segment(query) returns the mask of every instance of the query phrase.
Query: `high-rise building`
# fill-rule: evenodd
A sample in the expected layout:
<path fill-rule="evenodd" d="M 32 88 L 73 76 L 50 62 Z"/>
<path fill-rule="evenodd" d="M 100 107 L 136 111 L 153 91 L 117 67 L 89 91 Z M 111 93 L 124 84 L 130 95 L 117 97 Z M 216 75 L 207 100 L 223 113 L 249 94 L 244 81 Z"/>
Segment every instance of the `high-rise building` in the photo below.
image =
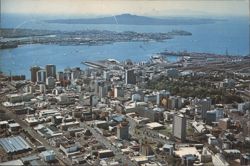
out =
<path fill-rule="evenodd" d="M 125 73 L 125 83 L 128 84 L 136 84 L 136 75 L 134 74 L 134 70 L 132 69 L 130 70 L 126 70 Z"/>
<path fill-rule="evenodd" d="M 56 78 L 56 66 L 52 64 L 48 64 L 47 66 L 46 64 L 46 71 L 47 77 L 52 77 Z"/>
<path fill-rule="evenodd" d="M 33 66 L 30 68 L 31 76 L 31 81 L 33 82 L 37 82 L 37 73 L 41 68 L 38 66 Z"/>
<path fill-rule="evenodd" d="M 173 124 L 173 136 L 181 140 L 181 141 L 185 141 L 186 137 L 186 117 L 184 115 L 180 114 L 178 115 L 174 115 Z"/>
<path fill-rule="evenodd" d="M 117 127 L 117 138 L 120 139 L 126 139 L 126 141 L 129 137 L 129 122 L 128 121 L 124 121 L 120 123 Z"/>
<path fill-rule="evenodd" d="M 44 70 L 39 70 L 39 72 L 38 70 L 36 74 L 37 78 L 37 82 L 40 83 L 45 83 L 46 81 L 46 71 Z"/>
<path fill-rule="evenodd" d="M 205 98 L 207 99 L 203 99 L 199 102 L 198 106 L 199 105 L 201 111 L 201 115 L 202 119 L 205 119 L 206 117 L 207 110 L 208 112 L 211 108 L 212 100 L 209 98 Z"/>
<path fill-rule="evenodd" d="M 64 79 L 64 73 L 61 71 L 57 73 L 57 80 L 59 81 L 63 81 Z"/>

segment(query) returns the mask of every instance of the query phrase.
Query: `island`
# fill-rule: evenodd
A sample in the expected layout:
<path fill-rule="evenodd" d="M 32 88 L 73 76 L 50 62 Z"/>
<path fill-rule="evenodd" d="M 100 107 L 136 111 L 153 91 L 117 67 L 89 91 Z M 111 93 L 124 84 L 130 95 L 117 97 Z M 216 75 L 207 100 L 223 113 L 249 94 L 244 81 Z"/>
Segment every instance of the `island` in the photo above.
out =
<path fill-rule="evenodd" d="M 45 22 L 49 23 L 66 24 L 110 24 L 131 25 L 190 25 L 209 24 L 214 23 L 220 21 L 226 21 L 222 19 L 201 18 L 181 17 L 166 17 L 162 18 L 154 17 L 142 16 L 127 13 L 123 14 L 103 17 L 92 18 L 66 19 L 45 20 Z"/>

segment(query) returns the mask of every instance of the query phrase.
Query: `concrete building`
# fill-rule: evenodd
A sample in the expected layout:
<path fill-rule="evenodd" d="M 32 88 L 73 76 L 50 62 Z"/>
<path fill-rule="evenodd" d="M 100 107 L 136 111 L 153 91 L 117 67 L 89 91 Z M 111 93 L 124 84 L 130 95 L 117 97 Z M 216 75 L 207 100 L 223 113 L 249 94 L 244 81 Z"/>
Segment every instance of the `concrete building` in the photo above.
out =
<path fill-rule="evenodd" d="M 101 158 L 107 158 L 115 156 L 114 155 L 113 151 L 111 150 L 102 150 L 98 151 L 98 156 L 101 160 Z"/>
<path fill-rule="evenodd" d="M 74 80 L 79 78 L 81 73 L 81 69 L 78 67 L 74 67 L 76 68 L 72 68 L 71 71 L 71 80 Z"/>
<path fill-rule="evenodd" d="M 117 138 L 120 139 L 126 139 L 126 141 L 129 137 L 129 122 L 125 121 L 123 122 L 121 122 L 117 127 Z"/>
<path fill-rule="evenodd" d="M 136 84 L 136 75 L 134 74 L 134 70 L 132 69 L 130 70 L 126 70 L 125 73 L 125 83 L 128 84 Z"/>
<path fill-rule="evenodd" d="M 54 161 L 56 158 L 55 152 L 52 150 L 46 150 L 48 151 L 44 151 L 41 153 L 40 154 L 44 161 L 49 162 Z"/>
<path fill-rule="evenodd" d="M 72 144 L 68 143 L 64 143 L 60 144 L 60 147 L 59 147 L 62 152 L 68 157 L 69 156 L 75 155 L 80 153 L 80 149 L 81 147 L 80 143 L 77 142 Z"/>
<path fill-rule="evenodd" d="M 150 122 L 152 123 L 148 123 L 147 122 L 146 127 L 152 130 L 157 130 L 162 129 L 165 127 L 163 125 L 157 122 Z"/>
<path fill-rule="evenodd" d="M 174 145 L 172 144 L 164 144 L 163 149 L 164 152 L 168 155 L 173 155 L 174 149 Z"/>
<path fill-rule="evenodd" d="M 114 96 L 115 98 L 119 97 L 123 97 L 124 95 L 124 91 L 123 87 L 119 86 L 116 86 L 114 89 Z"/>
<path fill-rule="evenodd" d="M 206 114 L 205 118 L 206 116 L 205 120 L 206 118 L 206 123 L 208 124 L 212 124 L 212 122 L 216 122 L 216 111 L 214 110 L 210 110 L 212 111 L 207 111 Z"/>
<path fill-rule="evenodd" d="M 206 118 L 206 112 L 210 110 L 211 110 L 212 100 L 210 98 L 207 98 L 203 99 L 196 99 L 198 100 L 194 101 L 194 103 L 197 107 L 197 110 L 195 110 L 201 114 L 201 118 L 204 119 Z"/>
<path fill-rule="evenodd" d="M 250 165 L 250 153 L 245 153 L 247 154 L 241 154 L 240 160 L 240 164 L 243 165 Z"/>
<path fill-rule="evenodd" d="M 37 71 L 37 75 L 36 73 L 37 79 L 37 83 L 45 83 L 46 81 L 46 71 L 44 70 L 41 70 Z"/>
<path fill-rule="evenodd" d="M 103 85 L 99 86 L 99 97 L 102 98 L 106 97 L 108 93 L 108 89 L 106 85 L 105 87 L 104 83 Z"/>
<path fill-rule="evenodd" d="M 228 129 L 230 125 L 230 121 L 229 118 L 222 118 L 224 119 L 219 119 L 219 122 L 218 127 L 222 129 L 223 130 L 227 130 Z"/>
<path fill-rule="evenodd" d="M 142 155 L 149 156 L 155 155 L 154 154 L 154 153 L 149 143 L 148 145 L 146 141 L 144 141 L 146 142 L 141 145 L 141 150 L 140 150 Z"/>
<path fill-rule="evenodd" d="M 169 69 L 167 69 L 166 72 L 167 76 L 170 77 L 177 77 L 181 74 L 180 73 L 177 69 L 173 68 Z"/>
<path fill-rule="evenodd" d="M 46 71 L 47 77 L 52 77 L 56 78 L 56 66 L 52 64 L 47 64 L 49 65 L 46 65 L 45 69 L 46 67 Z"/>
<path fill-rule="evenodd" d="M 9 128 L 9 132 L 13 133 L 11 134 L 15 134 L 19 133 L 20 129 L 21 131 L 21 127 L 19 123 L 12 123 L 8 124 Z"/>
<path fill-rule="evenodd" d="M 166 104 L 169 109 L 180 109 L 182 106 L 182 100 L 180 96 L 172 96 L 168 98 L 167 103 L 168 104 Z"/>
<path fill-rule="evenodd" d="M 46 92 L 46 88 L 45 84 L 39 84 L 39 89 L 40 93 L 45 93 Z"/>
<path fill-rule="evenodd" d="M 46 78 L 46 84 L 48 88 L 49 89 L 53 89 L 55 86 L 55 81 L 56 81 L 54 77 L 52 77 L 50 76 Z"/>
<path fill-rule="evenodd" d="M 110 72 L 105 70 L 103 72 L 103 77 L 105 80 L 109 80 L 110 78 Z"/>
<path fill-rule="evenodd" d="M 37 73 L 41 68 L 38 66 L 33 66 L 30 68 L 31 76 L 31 81 L 35 83 L 36 81 L 37 83 Z"/>
<path fill-rule="evenodd" d="M 156 103 L 157 101 L 157 94 L 153 93 L 154 94 L 148 94 L 144 96 L 144 100 L 145 102 L 149 102 Z"/>
<path fill-rule="evenodd" d="M 185 141 L 186 137 L 186 117 L 184 115 L 180 114 L 181 115 L 175 115 L 173 121 L 173 136 L 181 140 L 181 141 Z"/>
<path fill-rule="evenodd" d="M 64 79 L 64 73 L 62 72 L 58 72 L 57 74 L 57 78 L 55 78 L 59 81 L 63 81 Z"/>
<path fill-rule="evenodd" d="M 208 124 L 212 124 L 212 122 L 217 122 L 224 117 L 224 113 L 223 109 L 213 109 L 215 110 L 207 111 L 206 113 L 205 120 L 206 118 L 206 123 Z"/>
<path fill-rule="evenodd" d="M 137 101 L 141 101 L 142 98 L 140 94 L 136 93 L 137 94 L 133 94 L 131 97 L 131 99 L 133 102 Z"/>
<path fill-rule="evenodd" d="M 170 92 L 163 90 L 157 93 L 157 100 L 156 104 L 160 106 L 166 106 L 167 102 L 166 104 L 167 100 L 168 96 L 169 98 Z"/>
<path fill-rule="evenodd" d="M 10 94 L 6 95 L 7 99 L 8 102 L 12 103 L 25 102 L 30 101 L 33 97 L 34 99 L 34 95 L 31 93 L 25 93 L 21 94 Z"/>
<path fill-rule="evenodd" d="M 150 119 L 150 121 L 155 122 L 160 122 L 158 121 L 163 120 L 163 112 L 164 110 L 160 108 L 156 108 L 152 109 L 145 108 L 145 110 L 143 111 L 138 111 L 139 115 L 139 116 L 144 117 L 146 117 Z"/>

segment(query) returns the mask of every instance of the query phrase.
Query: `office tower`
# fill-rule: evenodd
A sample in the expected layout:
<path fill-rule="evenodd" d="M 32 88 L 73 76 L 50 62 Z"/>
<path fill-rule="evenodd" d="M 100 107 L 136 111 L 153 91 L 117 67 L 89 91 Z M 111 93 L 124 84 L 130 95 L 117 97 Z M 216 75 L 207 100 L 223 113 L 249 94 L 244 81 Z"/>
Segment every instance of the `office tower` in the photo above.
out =
<path fill-rule="evenodd" d="M 205 98 L 207 99 L 202 99 L 199 104 L 201 112 L 201 115 L 202 119 L 205 119 L 206 117 L 207 110 L 208 112 L 211 108 L 212 100 L 209 98 Z"/>
<path fill-rule="evenodd" d="M 52 64 L 48 64 L 47 66 L 46 64 L 46 71 L 47 77 L 52 77 L 56 78 L 56 66 Z"/>
<path fill-rule="evenodd" d="M 36 73 L 37 77 L 37 83 L 45 83 L 46 81 L 46 71 L 44 70 L 41 70 L 37 71 L 37 75 Z"/>
<path fill-rule="evenodd" d="M 41 68 L 38 66 L 33 66 L 30 68 L 31 76 L 31 81 L 33 82 L 37 82 L 37 73 Z"/>
<path fill-rule="evenodd" d="M 130 70 L 126 70 L 125 73 L 125 83 L 128 84 L 136 84 L 136 75 L 134 74 L 134 70 L 132 69 Z"/>
<path fill-rule="evenodd" d="M 57 80 L 59 81 L 63 81 L 64 79 L 64 73 L 62 72 L 58 72 L 57 75 Z"/>
<path fill-rule="evenodd" d="M 117 138 L 120 139 L 126 139 L 126 141 L 129 137 L 129 122 L 128 121 L 124 121 L 120 123 L 117 127 Z"/>
<path fill-rule="evenodd" d="M 185 141 L 186 137 L 186 117 L 184 115 L 180 114 L 181 115 L 175 115 L 173 121 L 173 136 L 181 140 L 181 141 Z"/>

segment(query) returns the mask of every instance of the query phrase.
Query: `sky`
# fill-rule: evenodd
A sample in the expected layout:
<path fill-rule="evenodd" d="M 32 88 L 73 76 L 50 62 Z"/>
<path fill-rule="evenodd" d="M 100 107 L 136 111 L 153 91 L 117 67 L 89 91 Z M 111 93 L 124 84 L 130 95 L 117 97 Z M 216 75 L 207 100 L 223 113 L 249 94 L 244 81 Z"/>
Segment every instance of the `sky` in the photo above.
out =
<path fill-rule="evenodd" d="M 133 14 L 151 16 L 249 16 L 249 0 L 0 0 L 1 4 L 1 12 L 4 13 L 32 14 L 38 14 L 61 15 L 81 15 L 90 16 L 109 15 L 113 15 L 125 13 L 129 13 Z"/>

